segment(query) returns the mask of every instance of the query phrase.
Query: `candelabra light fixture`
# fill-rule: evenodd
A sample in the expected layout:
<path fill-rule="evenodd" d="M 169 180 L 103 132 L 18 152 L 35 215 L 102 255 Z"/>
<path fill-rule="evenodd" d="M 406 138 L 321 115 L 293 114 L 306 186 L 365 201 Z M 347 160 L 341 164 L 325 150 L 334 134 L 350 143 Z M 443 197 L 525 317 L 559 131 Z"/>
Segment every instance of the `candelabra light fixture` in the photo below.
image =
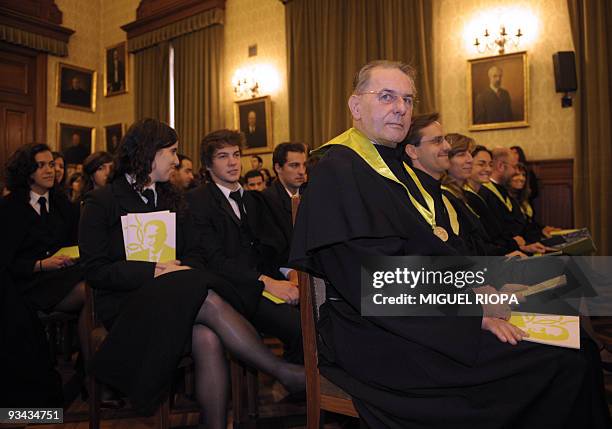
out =
<path fill-rule="evenodd" d="M 259 93 L 260 86 L 254 72 L 248 70 L 240 69 L 237 70 L 232 79 L 232 84 L 233 90 L 235 94 L 238 98 L 248 97 L 253 98 L 257 97 Z"/>
<path fill-rule="evenodd" d="M 505 53 L 506 47 L 510 45 L 517 47 L 519 44 L 520 38 L 524 35 L 519 27 L 515 35 L 511 36 L 506 32 L 506 27 L 502 25 L 497 36 L 491 35 L 486 27 L 481 38 L 476 37 L 474 43 L 475 47 L 479 53 L 483 53 L 497 50 L 500 55 Z"/>

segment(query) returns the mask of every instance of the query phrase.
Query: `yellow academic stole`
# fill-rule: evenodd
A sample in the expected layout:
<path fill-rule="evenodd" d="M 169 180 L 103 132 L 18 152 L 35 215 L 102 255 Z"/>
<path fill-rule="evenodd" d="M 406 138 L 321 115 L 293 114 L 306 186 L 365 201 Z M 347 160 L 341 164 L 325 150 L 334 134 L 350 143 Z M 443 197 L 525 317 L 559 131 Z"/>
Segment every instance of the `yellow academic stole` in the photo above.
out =
<path fill-rule="evenodd" d="M 443 241 L 448 241 L 448 234 L 444 228 L 440 227 L 435 224 L 435 212 L 424 208 L 414 199 L 409 190 L 395 175 L 384 161 L 370 140 L 362 133 L 354 128 L 350 128 L 313 152 L 317 152 L 332 145 L 341 145 L 349 148 L 357 154 L 378 174 L 402 186 L 413 204 L 431 227 L 434 234 Z"/>
<path fill-rule="evenodd" d="M 505 205 L 508 210 L 508 211 L 512 212 L 512 203 L 509 197 L 504 198 L 494 184 L 490 182 L 487 182 L 482 185 L 494 193 L 495 196 Z"/>
<path fill-rule="evenodd" d="M 528 201 L 524 201 L 521 205 L 521 210 L 525 216 L 529 219 L 532 219 L 533 217 L 533 209 L 529 202 Z"/>

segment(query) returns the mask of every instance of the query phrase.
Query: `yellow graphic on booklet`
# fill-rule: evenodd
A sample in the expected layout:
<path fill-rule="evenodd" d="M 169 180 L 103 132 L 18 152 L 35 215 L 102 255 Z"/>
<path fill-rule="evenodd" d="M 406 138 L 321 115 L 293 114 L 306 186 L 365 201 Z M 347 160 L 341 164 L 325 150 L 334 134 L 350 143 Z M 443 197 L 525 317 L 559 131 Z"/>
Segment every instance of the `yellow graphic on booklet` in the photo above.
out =
<path fill-rule="evenodd" d="M 580 347 L 580 325 L 578 316 L 571 316 L 531 313 L 512 312 L 509 322 L 521 329 L 530 335 L 523 340 L 544 344 L 579 349 Z"/>
<path fill-rule="evenodd" d="M 176 221 L 175 214 L 168 211 L 162 211 L 158 212 L 129 214 L 121 217 L 126 258 L 129 261 L 164 262 L 176 260 Z"/>
<path fill-rule="evenodd" d="M 53 256 L 65 256 L 69 257 L 73 259 L 79 259 L 80 257 L 79 250 L 78 246 L 71 246 L 69 247 L 64 247 L 58 250 Z"/>

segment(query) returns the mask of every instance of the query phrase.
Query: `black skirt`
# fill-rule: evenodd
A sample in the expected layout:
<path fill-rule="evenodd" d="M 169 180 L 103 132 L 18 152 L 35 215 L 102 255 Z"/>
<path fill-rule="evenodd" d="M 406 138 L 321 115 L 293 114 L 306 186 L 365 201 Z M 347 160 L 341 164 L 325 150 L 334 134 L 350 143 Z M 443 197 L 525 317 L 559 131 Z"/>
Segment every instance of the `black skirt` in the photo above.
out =
<path fill-rule="evenodd" d="M 115 320 L 109 334 L 93 358 L 90 369 L 96 378 L 126 394 L 134 407 L 146 413 L 152 413 L 163 397 L 168 391 L 172 376 L 181 358 L 189 348 L 194 320 L 208 293 L 208 285 L 211 280 L 207 273 L 197 270 L 186 270 L 171 273 L 152 279 L 130 295 L 122 305 L 118 316 Z"/>
<path fill-rule="evenodd" d="M 59 270 L 36 273 L 34 279 L 24 287 L 24 296 L 34 310 L 49 312 L 63 300 L 78 283 L 84 279 L 84 273 L 79 263 Z"/>

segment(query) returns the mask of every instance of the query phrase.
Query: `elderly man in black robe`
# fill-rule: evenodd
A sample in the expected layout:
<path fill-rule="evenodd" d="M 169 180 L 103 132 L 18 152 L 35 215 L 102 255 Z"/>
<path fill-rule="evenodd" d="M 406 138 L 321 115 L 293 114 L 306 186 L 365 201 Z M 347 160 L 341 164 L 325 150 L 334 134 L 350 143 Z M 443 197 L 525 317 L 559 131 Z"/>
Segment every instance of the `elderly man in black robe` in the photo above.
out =
<path fill-rule="evenodd" d="M 456 255 L 455 250 L 444 241 L 445 235 L 434 225 L 427 225 L 417 219 L 407 193 L 397 148 L 406 136 L 410 125 L 415 91 L 413 69 L 401 63 L 378 60 L 365 66 L 357 74 L 348 104 L 353 118 L 353 127 L 335 138 L 318 151 L 324 153 L 312 174 L 301 204 L 294 231 L 291 258 L 293 264 L 326 279 L 326 300 L 321 309 L 318 323 L 320 371 L 329 379 L 351 394 L 360 416 L 370 428 L 468 428 L 609 427 L 609 414 L 603 398 L 601 379 L 596 377 L 597 362 L 590 361 L 591 344 L 583 341 L 583 350 L 565 349 L 520 341 L 524 333 L 504 320 L 492 317 L 366 317 L 361 314 L 361 259 L 371 257 L 418 255 Z"/>

